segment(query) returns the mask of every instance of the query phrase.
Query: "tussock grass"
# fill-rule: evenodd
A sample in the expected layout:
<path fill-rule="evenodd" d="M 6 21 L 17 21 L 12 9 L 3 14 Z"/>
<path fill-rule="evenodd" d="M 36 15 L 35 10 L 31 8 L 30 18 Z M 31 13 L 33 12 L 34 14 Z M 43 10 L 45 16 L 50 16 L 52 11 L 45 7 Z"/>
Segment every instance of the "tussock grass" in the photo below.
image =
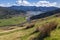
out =
<path fill-rule="evenodd" d="M 25 29 L 28 29 L 34 27 L 36 25 L 33 23 L 29 23 L 31 24 L 27 25 Z"/>

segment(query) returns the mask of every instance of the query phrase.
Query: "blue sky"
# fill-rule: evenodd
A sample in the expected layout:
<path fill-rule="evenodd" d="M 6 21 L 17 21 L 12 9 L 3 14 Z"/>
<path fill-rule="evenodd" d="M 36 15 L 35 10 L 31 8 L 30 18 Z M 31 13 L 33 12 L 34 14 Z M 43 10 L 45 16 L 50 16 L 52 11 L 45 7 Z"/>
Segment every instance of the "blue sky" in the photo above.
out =
<path fill-rule="evenodd" d="M 0 6 L 7 7 L 15 5 L 18 6 L 22 5 L 25 6 L 38 6 L 36 7 L 41 6 L 48 6 L 46 7 L 53 6 L 60 7 L 60 0 L 23 0 L 23 4 L 21 1 L 22 0 L 0 0 Z"/>
<path fill-rule="evenodd" d="M 15 4 L 17 0 L 0 0 L 0 4 L 5 4 L 10 3 L 11 4 Z"/>

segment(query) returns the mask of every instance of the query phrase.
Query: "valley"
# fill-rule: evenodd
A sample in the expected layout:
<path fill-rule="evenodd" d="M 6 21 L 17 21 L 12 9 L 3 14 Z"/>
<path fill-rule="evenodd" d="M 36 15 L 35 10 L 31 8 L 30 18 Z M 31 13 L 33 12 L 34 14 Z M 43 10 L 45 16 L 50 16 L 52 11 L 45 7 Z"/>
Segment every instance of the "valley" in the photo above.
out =
<path fill-rule="evenodd" d="M 0 8 L 0 40 L 60 40 L 60 32 L 59 31 L 60 31 L 60 8 L 58 8 L 52 11 L 51 9 L 50 11 L 47 11 L 46 12 L 42 10 L 42 11 L 38 11 L 40 9 L 34 10 L 35 8 L 33 7 L 33 11 L 30 9 L 31 7 L 28 7 L 28 9 L 26 9 L 26 12 L 24 8 L 27 8 L 27 7 L 24 7 L 24 8 L 22 7 L 21 11 L 20 9 L 19 10 L 17 9 L 18 10 L 14 9 L 15 7 L 12 7 L 12 8 L 9 7 L 9 8 L 4 8 L 2 7 L 2 8 Z M 51 7 L 48 7 L 48 8 L 51 8 Z M 26 19 L 26 16 L 28 19 Z M 46 8 L 45 6 L 44 8 Z M 23 8 L 24 10 L 22 10 Z M 21 8 L 19 7 L 19 8 Z M 29 11 L 29 10 L 31 10 Z M 55 8 L 55 7 L 54 7 Z M 45 10 L 45 9 L 44 9 Z M 27 10 L 28 10 L 28 11 Z M 29 20 L 30 19 L 30 20 Z"/>
<path fill-rule="evenodd" d="M 59 35 L 60 37 L 59 33 L 60 34 L 59 30 L 60 32 L 60 16 L 59 16 L 56 14 L 56 15 L 54 15 L 47 17 L 39 19 L 33 20 L 29 23 L 30 22 L 28 22 L 24 24 L 22 25 L 24 26 L 10 26 L 13 28 L 11 29 L 10 30 L 6 28 L 7 29 L 0 29 L 0 40 L 41 40 L 39 39 L 38 39 L 40 35 L 40 34 L 39 30 L 38 32 L 35 32 L 36 28 L 39 27 L 43 27 L 41 26 L 45 27 L 43 25 L 54 21 L 58 23 L 57 28 L 54 30 L 50 32 L 50 36 L 46 37 L 44 37 L 44 40 L 60 40 Z M 34 26 L 32 26 L 33 23 Z M 57 16 L 57 17 L 55 16 L 57 15 Z M 27 26 L 28 28 L 26 28 Z M 46 24 L 46 26 L 47 26 L 47 25 Z M 30 26 L 31 27 L 29 27 L 29 26 Z M 10 28 L 10 27 L 9 26 L 9 28 Z M 53 35 L 53 36 L 52 37 L 52 35 Z"/>

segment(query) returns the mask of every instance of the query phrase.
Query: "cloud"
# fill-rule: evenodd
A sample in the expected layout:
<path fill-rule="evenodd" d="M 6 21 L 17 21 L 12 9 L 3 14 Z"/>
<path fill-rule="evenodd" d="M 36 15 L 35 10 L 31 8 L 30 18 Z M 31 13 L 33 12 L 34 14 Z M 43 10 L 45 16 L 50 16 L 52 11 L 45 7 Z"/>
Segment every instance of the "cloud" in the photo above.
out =
<path fill-rule="evenodd" d="M 23 0 L 23 2 L 20 0 L 18 0 L 17 3 L 18 5 L 29 6 L 33 6 L 31 3 L 25 0 Z"/>
<path fill-rule="evenodd" d="M 44 6 L 42 7 L 46 6 L 47 7 L 52 6 L 56 6 L 58 4 L 55 2 L 52 3 L 48 1 L 40 1 L 36 3 L 35 2 L 36 6 Z"/>
<path fill-rule="evenodd" d="M 27 6 L 38 6 L 36 7 L 43 6 L 41 7 L 47 6 L 45 7 L 55 6 L 56 7 L 57 6 L 57 2 L 55 2 L 43 1 L 34 2 L 32 3 L 26 0 L 23 0 L 23 3 L 22 0 L 17 0 L 15 4 L 9 3 L 3 4 L 5 3 L 0 4 L 0 6 L 4 7 L 8 7 L 16 5 L 17 6 L 22 6 L 20 5 Z"/>
<path fill-rule="evenodd" d="M 1 3 L 0 6 L 5 7 L 9 7 L 15 5 L 17 4 L 6 3 L 7 4 Z"/>
<path fill-rule="evenodd" d="M 39 7 L 40 6 L 44 7 L 44 6 L 48 7 L 52 6 L 56 6 L 58 4 L 56 2 L 52 2 L 52 3 L 48 1 L 39 1 L 35 3 L 31 3 L 26 0 L 23 0 L 23 4 L 21 0 L 18 0 L 17 3 L 18 5 L 29 6 L 35 6 Z"/>

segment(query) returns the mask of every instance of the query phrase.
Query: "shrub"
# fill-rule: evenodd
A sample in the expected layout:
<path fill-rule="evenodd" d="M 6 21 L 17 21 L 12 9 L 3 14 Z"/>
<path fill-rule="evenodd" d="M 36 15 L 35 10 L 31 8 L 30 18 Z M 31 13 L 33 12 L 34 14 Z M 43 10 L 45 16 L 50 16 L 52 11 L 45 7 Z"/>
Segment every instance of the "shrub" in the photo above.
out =
<path fill-rule="evenodd" d="M 55 29 L 56 29 L 56 28 L 58 24 L 57 22 L 53 21 L 42 25 L 41 27 L 37 27 L 36 30 L 36 31 L 40 32 L 40 33 L 37 38 L 38 40 L 42 39 L 41 40 L 46 37 L 49 36 L 50 36 L 50 32 Z"/>

